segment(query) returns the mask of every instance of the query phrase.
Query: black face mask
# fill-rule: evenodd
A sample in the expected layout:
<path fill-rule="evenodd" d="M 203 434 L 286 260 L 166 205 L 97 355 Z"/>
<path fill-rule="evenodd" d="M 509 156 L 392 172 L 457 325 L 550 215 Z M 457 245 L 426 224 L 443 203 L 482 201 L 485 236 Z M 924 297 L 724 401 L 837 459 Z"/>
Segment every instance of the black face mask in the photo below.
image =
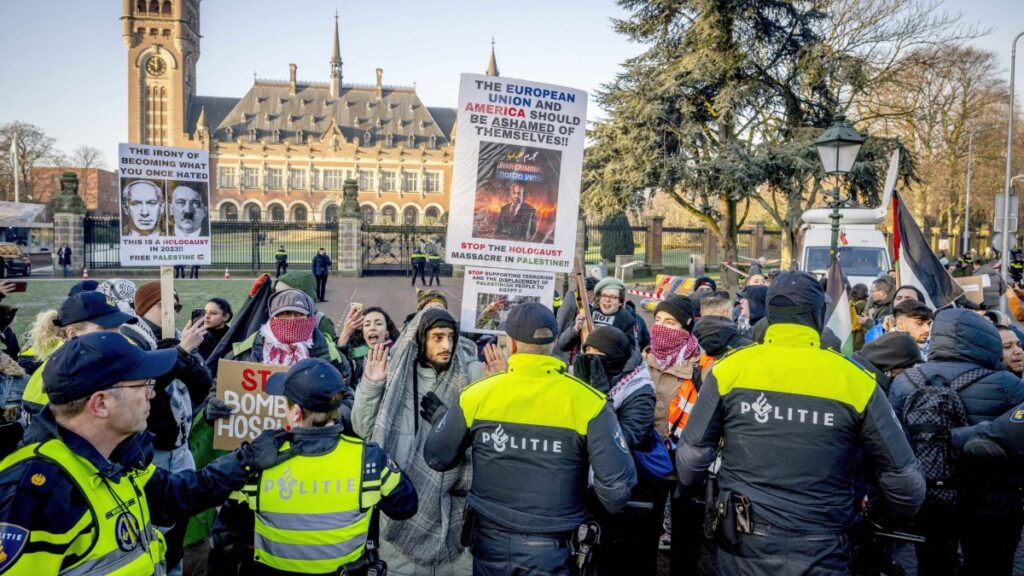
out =
<path fill-rule="evenodd" d="M 602 355 L 585 353 L 576 354 L 573 364 L 573 372 L 574 376 L 582 380 L 601 392 L 607 393 L 611 389 L 610 378 L 605 368 L 603 360 L 607 357 Z"/>

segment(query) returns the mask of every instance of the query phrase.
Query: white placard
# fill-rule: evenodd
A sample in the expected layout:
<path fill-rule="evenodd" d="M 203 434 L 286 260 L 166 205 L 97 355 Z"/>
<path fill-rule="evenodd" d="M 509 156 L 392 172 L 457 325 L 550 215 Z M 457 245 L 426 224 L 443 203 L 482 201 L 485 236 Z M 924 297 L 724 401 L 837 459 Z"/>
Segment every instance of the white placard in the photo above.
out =
<path fill-rule="evenodd" d="M 122 266 L 206 265 L 211 262 L 209 170 L 208 151 L 122 143 L 119 147 L 120 260 Z"/>
<path fill-rule="evenodd" d="M 465 332 L 489 334 L 504 334 L 505 322 L 509 312 L 517 305 L 528 302 L 538 302 L 551 309 L 555 287 L 555 273 L 507 270 L 471 267 L 465 268 L 460 328 Z"/>
<path fill-rule="evenodd" d="M 464 73 L 461 77 L 455 157 L 446 244 L 448 263 L 553 272 L 569 272 L 573 266 L 586 124 L 587 93 L 575 89 L 509 78 Z"/>

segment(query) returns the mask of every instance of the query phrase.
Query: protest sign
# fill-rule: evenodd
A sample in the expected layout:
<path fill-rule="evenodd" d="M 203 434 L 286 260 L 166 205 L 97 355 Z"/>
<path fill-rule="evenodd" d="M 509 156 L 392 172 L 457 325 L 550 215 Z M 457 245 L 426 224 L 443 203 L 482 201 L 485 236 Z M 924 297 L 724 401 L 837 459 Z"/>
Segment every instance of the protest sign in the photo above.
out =
<path fill-rule="evenodd" d="M 492 334 L 503 333 L 507 317 L 510 311 L 520 304 L 528 302 L 538 302 L 550 308 L 552 304 L 555 287 L 555 274 L 549 273 L 467 267 L 465 270 L 460 327 L 462 331 L 475 333 Z"/>
<path fill-rule="evenodd" d="M 459 134 L 456 143 L 446 247 L 448 263 L 551 272 L 570 272 L 573 263 L 586 124 L 586 92 L 575 89 L 509 78 L 464 73 L 461 78 L 458 117 Z"/>
<path fill-rule="evenodd" d="M 289 367 L 227 360 L 220 360 L 218 364 L 217 391 L 217 398 L 233 408 L 234 412 L 230 417 L 217 420 L 215 426 L 214 449 L 231 450 L 239 447 L 242 442 L 254 439 L 265 429 L 283 428 L 286 422 L 287 403 L 283 396 L 273 396 L 266 394 L 264 390 L 267 378 L 272 374 L 287 371 Z"/>
<path fill-rule="evenodd" d="M 211 260 L 210 224 L 209 164 L 207 151 L 136 144 L 119 144 L 120 261 L 122 266 L 208 265 Z"/>

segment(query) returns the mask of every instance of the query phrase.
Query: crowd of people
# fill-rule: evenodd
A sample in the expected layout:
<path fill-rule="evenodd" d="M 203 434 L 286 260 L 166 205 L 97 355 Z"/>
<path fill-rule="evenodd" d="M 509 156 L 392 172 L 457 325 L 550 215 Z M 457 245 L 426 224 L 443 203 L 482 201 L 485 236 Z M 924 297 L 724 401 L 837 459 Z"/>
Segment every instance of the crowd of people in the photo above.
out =
<path fill-rule="evenodd" d="M 326 296 L 323 270 L 289 272 L 282 246 L 276 278 L 261 275 L 243 303 L 214 297 L 173 335 L 161 329 L 166 310 L 182 311 L 177 297 L 165 302 L 158 282 L 82 280 L 57 308 L 40 313 L 21 340 L 10 330 L 11 309 L 0 304 L 0 389 L 6 397 L 0 439 L 0 574 L 180 574 L 187 545 L 206 540 L 208 574 L 383 574 L 414 575 L 582 574 L 658 574 L 668 561 L 670 574 L 828 574 L 1013 575 L 1023 527 L 1024 334 L 997 307 L 1005 296 L 1017 320 L 1024 320 L 1022 298 L 993 281 L 983 302 L 932 310 L 921 291 L 882 275 L 870 285 L 848 286 L 856 352 L 848 358 L 824 321 L 832 305 L 823 282 L 805 273 L 752 270 L 737 295 L 719 289 L 712 277 L 695 278 L 687 295 L 670 294 L 654 304 L 649 325 L 617 278 L 585 278 L 585 294 L 564 295 L 554 310 L 535 302 L 510 310 L 502 340 L 461 333 L 441 291 L 417 291 L 416 312 L 400 318 L 382 307 L 353 306 L 336 322 L 315 308 Z M 212 429 L 240 411 L 216 391 L 221 359 L 288 367 L 265 380 L 265 394 L 283 397 L 279 428 L 263 430 L 229 453 L 212 449 Z M 0 299 L 13 288 L 0 281 Z"/>

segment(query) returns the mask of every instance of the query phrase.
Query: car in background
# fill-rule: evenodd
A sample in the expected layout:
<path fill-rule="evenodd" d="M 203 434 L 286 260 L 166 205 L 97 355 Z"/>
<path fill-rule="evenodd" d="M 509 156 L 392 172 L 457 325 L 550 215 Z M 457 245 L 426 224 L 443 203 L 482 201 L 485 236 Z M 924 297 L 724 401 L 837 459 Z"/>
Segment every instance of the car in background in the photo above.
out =
<path fill-rule="evenodd" d="M 28 258 L 17 244 L 6 242 L 0 242 L 0 278 L 5 278 L 15 275 L 31 276 L 31 265 Z"/>

